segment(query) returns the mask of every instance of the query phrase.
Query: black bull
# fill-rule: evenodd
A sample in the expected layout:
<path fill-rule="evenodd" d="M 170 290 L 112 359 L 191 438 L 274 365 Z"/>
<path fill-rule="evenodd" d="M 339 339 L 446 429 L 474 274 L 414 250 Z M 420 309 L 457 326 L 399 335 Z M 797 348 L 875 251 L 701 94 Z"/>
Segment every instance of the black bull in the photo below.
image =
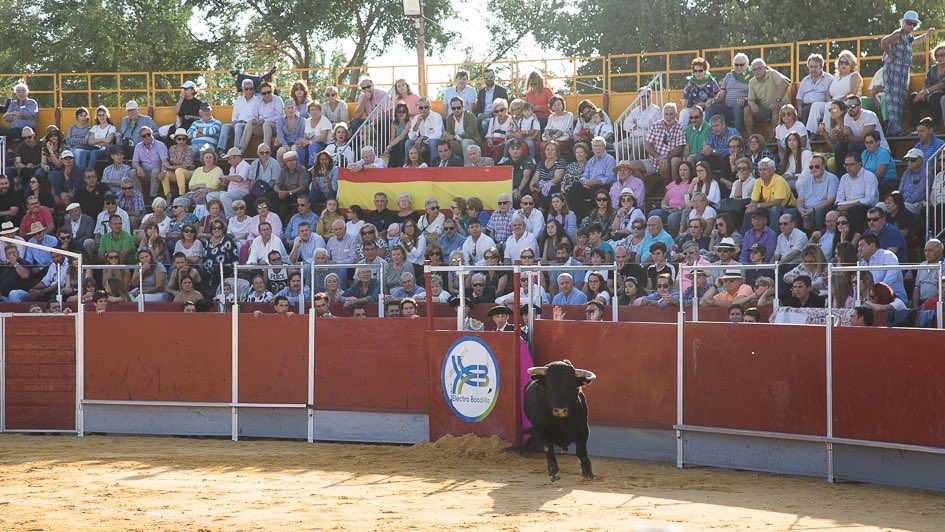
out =
<path fill-rule="evenodd" d="M 589 480 L 594 478 L 586 446 L 589 434 L 587 401 L 581 387 L 589 384 L 597 377 L 590 371 L 575 368 L 567 361 L 550 363 L 543 367 L 535 367 L 528 370 L 532 379 L 525 387 L 524 408 L 526 415 L 532 424 L 532 440 L 538 440 L 526 443 L 523 447 L 539 444 L 546 454 L 548 470 L 552 483 L 560 479 L 560 472 L 554 452 L 554 445 L 566 450 L 572 443 L 576 444 L 576 453 L 580 460 L 583 478 Z"/>

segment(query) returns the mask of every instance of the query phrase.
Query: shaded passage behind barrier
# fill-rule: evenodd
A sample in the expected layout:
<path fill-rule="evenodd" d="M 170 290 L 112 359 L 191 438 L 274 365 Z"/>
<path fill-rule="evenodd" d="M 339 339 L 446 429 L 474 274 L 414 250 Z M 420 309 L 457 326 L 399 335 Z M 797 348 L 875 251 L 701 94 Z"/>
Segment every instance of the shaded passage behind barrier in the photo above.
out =
<path fill-rule="evenodd" d="M 825 340 L 824 327 L 754 324 L 686 323 L 684 330 L 684 424 L 704 426 L 826 436 L 825 366 Z"/>
<path fill-rule="evenodd" d="M 156 315 L 111 312 L 101 315 L 90 313 L 85 316 L 85 399 L 99 400 L 180 401 L 229 403 L 231 399 L 231 316 L 225 314 L 163 313 Z"/>
<path fill-rule="evenodd" d="M 834 435 L 840 437 L 940 447 L 945 447 L 945 331 L 869 328 L 835 328 L 833 340 L 834 414 Z"/>
<path fill-rule="evenodd" d="M 71 431 L 76 429 L 76 384 L 75 317 L 62 315 L 37 317 L 27 316 L 11 316 L 3 318 L 5 327 L 5 429 L 10 430 L 62 430 Z"/>
<path fill-rule="evenodd" d="M 643 428 L 671 428 L 676 420 L 676 324 L 644 323 L 600 323 L 565 321 L 541 320 L 535 322 L 535 363 L 542 365 L 568 357 L 575 366 L 592 371 L 597 375 L 597 380 L 585 389 L 589 405 L 589 419 L 592 423 Z"/>
<path fill-rule="evenodd" d="M 238 399 L 240 403 L 306 404 L 308 395 L 308 317 L 303 315 L 288 316 L 271 314 L 263 314 L 257 317 L 251 314 L 239 314 Z"/>
<path fill-rule="evenodd" d="M 425 319 L 413 320 L 406 318 L 385 318 L 333 319 L 316 319 L 315 344 L 315 404 L 317 409 L 414 413 L 427 414 L 429 406 L 427 383 L 429 379 L 428 362 L 426 352 L 427 324 Z"/>

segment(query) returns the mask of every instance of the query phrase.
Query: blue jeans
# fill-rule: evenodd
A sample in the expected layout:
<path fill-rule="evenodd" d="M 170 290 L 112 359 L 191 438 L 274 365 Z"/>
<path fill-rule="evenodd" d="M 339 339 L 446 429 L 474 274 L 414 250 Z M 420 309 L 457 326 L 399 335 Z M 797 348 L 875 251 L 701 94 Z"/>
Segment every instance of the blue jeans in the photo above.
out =
<path fill-rule="evenodd" d="M 725 116 L 727 122 L 730 126 L 736 128 L 745 136 L 744 125 L 744 106 L 737 105 L 733 107 L 728 107 L 722 103 L 717 102 L 708 108 L 705 113 L 706 120 L 718 114 Z"/>

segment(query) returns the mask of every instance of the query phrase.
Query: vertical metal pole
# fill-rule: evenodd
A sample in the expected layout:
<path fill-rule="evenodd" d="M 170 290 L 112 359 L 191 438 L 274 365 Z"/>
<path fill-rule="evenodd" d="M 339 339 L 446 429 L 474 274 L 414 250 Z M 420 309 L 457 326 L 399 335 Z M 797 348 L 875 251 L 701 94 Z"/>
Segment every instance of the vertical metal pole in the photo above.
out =
<path fill-rule="evenodd" d="M 305 313 L 305 300 L 304 296 L 305 280 L 305 276 L 300 271 L 300 286 L 301 284 L 298 300 L 299 314 L 304 315 Z"/>
<path fill-rule="evenodd" d="M 941 261 L 939 264 L 937 284 L 938 288 L 938 300 L 936 312 L 937 318 L 937 328 L 942 330 L 943 326 L 943 317 L 942 313 L 943 311 L 942 290 L 943 264 Z"/>
<path fill-rule="evenodd" d="M 683 380 L 684 344 L 684 333 L 685 313 L 684 306 L 680 303 L 677 315 L 677 342 L 676 395 L 677 409 L 676 422 L 677 426 L 682 426 L 684 421 L 683 410 Z M 684 464 L 683 455 L 683 430 L 676 428 L 676 462 L 677 468 L 682 468 Z M 680 276 L 680 286 L 682 285 Z"/>
<path fill-rule="evenodd" d="M 457 330 L 464 330 L 466 306 L 465 289 L 465 269 L 458 272 L 459 295 L 460 301 L 459 310 L 457 314 L 457 324 L 458 322 Z"/>
<path fill-rule="evenodd" d="M 431 263 L 429 259 L 424 261 L 424 279 L 425 293 L 427 317 L 428 330 L 433 330 L 433 306 L 432 283 L 432 278 Z"/>
<path fill-rule="evenodd" d="M 238 410 L 237 405 L 239 401 L 238 396 L 238 370 L 239 348 L 239 318 L 238 307 L 235 296 L 231 312 L 231 441 L 238 441 Z M 236 270 L 234 270 L 234 278 L 236 274 Z"/>
<path fill-rule="evenodd" d="M 613 267 L 614 267 L 613 279 L 614 283 L 614 290 L 611 295 L 612 317 L 612 321 L 616 323 L 619 319 L 618 304 L 618 298 L 617 294 L 618 290 L 617 278 L 619 274 L 619 268 L 615 260 Z M 531 324 L 529 324 L 529 331 L 531 331 Z M 538 273 L 540 276 L 541 274 L 539 271 Z"/>
<path fill-rule="evenodd" d="M 219 276 L 220 282 L 221 296 L 223 293 L 223 286 L 226 282 L 223 264 L 221 261 L 219 264 Z M 225 313 L 225 300 L 219 304 L 218 309 L 218 313 Z"/>
<path fill-rule="evenodd" d="M 307 384 L 308 384 L 306 414 L 307 412 L 307 441 L 311 444 L 314 440 L 314 382 L 315 360 L 315 330 L 316 324 L 315 317 L 316 313 L 313 311 L 308 314 L 308 326 L 309 330 L 308 339 L 308 361 Z"/>
<path fill-rule="evenodd" d="M 315 287 L 315 282 L 316 264 L 313 262 L 310 266 L 310 304 L 311 312 L 314 313 Z M 339 286 L 341 286 L 340 283 L 340 275 L 339 278 Z"/>
<path fill-rule="evenodd" d="M 515 445 L 520 444 L 522 435 L 522 418 L 521 414 L 522 408 L 521 357 L 521 327 L 520 318 L 521 296 L 521 259 L 516 259 L 513 263 L 513 299 L 514 303 L 513 314 L 514 323 L 513 350 L 514 356 L 513 368 L 515 387 L 515 417 L 516 421 L 515 430 Z"/>
<path fill-rule="evenodd" d="M 774 285 L 775 295 L 773 303 L 773 310 L 777 311 L 780 306 L 780 302 L 779 289 L 781 279 L 779 275 L 779 261 L 775 261 L 774 266 Z"/>
<path fill-rule="evenodd" d="M 84 436 L 84 335 L 84 328 L 85 324 L 82 288 L 84 278 L 83 273 L 84 266 L 81 254 L 77 259 L 79 280 L 77 294 L 77 309 L 75 318 L 76 338 L 76 426 L 76 431 L 78 436 Z"/>
<path fill-rule="evenodd" d="M 693 298 L 692 302 L 693 316 L 692 320 L 695 322 L 699 321 L 698 315 L 699 311 L 698 302 L 699 302 L 697 281 L 698 275 L 694 274 L 692 283 L 693 289 Z M 680 306 L 682 306 L 682 292 L 680 295 Z M 681 269 L 689 267 L 686 266 L 682 266 Z M 696 270 L 690 270 L 694 273 Z"/>
<path fill-rule="evenodd" d="M 828 308 L 825 332 L 825 368 L 826 372 L 825 377 L 826 391 L 826 418 L 827 422 L 826 431 L 827 440 L 826 444 L 827 458 L 827 480 L 833 484 L 834 480 L 833 445 L 831 441 L 833 437 L 833 408 L 832 385 L 832 346 L 833 312 L 834 305 L 832 291 L 832 265 L 828 264 Z"/>
<path fill-rule="evenodd" d="M 139 286 L 138 309 L 139 314 L 144 312 L 144 303 L 145 295 L 143 289 L 143 269 L 140 263 L 138 264 L 139 276 Z"/>
<path fill-rule="evenodd" d="M 528 335 L 527 342 L 530 352 L 534 352 L 534 330 L 535 308 L 533 300 L 534 294 L 529 291 L 527 323 L 529 333 Z M 529 290 L 533 290 L 533 283 L 540 286 L 539 277 L 543 274 L 540 272 L 528 272 L 532 275 L 527 275 L 527 280 L 529 284 Z M 541 299 L 539 294 L 539 306 L 541 303 Z M 534 280 L 530 277 L 534 275 Z"/>
<path fill-rule="evenodd" d="M 385 317 L 385 299 L 384 266 L 384 262 L 380 262 L 378 277 L 379 286 L 378 309 L 378 317 Z"/>

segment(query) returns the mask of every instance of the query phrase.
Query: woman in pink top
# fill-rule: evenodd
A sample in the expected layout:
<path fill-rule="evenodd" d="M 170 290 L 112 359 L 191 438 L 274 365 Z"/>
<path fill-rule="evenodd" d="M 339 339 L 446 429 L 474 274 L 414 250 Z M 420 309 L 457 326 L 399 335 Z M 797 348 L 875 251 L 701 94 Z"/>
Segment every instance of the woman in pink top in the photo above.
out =
<path fill-rule="evenodd" d="M 679 227 L 683 209 L 688 202 L 688 193 L 689 183 L 695 172 L 693 164 L 688 161 L 683 161 L 678 168 L 674 180 L 665 186 L 666 191 L 661 203 L 661 207 L 650 212 L 649 216 L 658 216 L 664 221 L 664 226 L 668 232 L 674 233 Z"/>
<path fill-rule="evenodd" d="M 528 76 L 527 85 L 526 101 L 533 106 L 535 114 L 543 130 L 545 128 L 550 112 L 549 102 L 554 95 L 550 88 L 546 87 L 542 76 L 537 72 L 533 72 Z"/>
<path fill-rule="evenodd" d="M 413 93 L 409 84 L 404 79 L 400 79 L 395 82 L 394 91 L 395 93 L 392 97 L 393 103 L 392 108 L 399 104 L 403 103 L 407 106 L 409 116 L 412 117 L 418 114 L 418 107 L 419 95 Z"/>

